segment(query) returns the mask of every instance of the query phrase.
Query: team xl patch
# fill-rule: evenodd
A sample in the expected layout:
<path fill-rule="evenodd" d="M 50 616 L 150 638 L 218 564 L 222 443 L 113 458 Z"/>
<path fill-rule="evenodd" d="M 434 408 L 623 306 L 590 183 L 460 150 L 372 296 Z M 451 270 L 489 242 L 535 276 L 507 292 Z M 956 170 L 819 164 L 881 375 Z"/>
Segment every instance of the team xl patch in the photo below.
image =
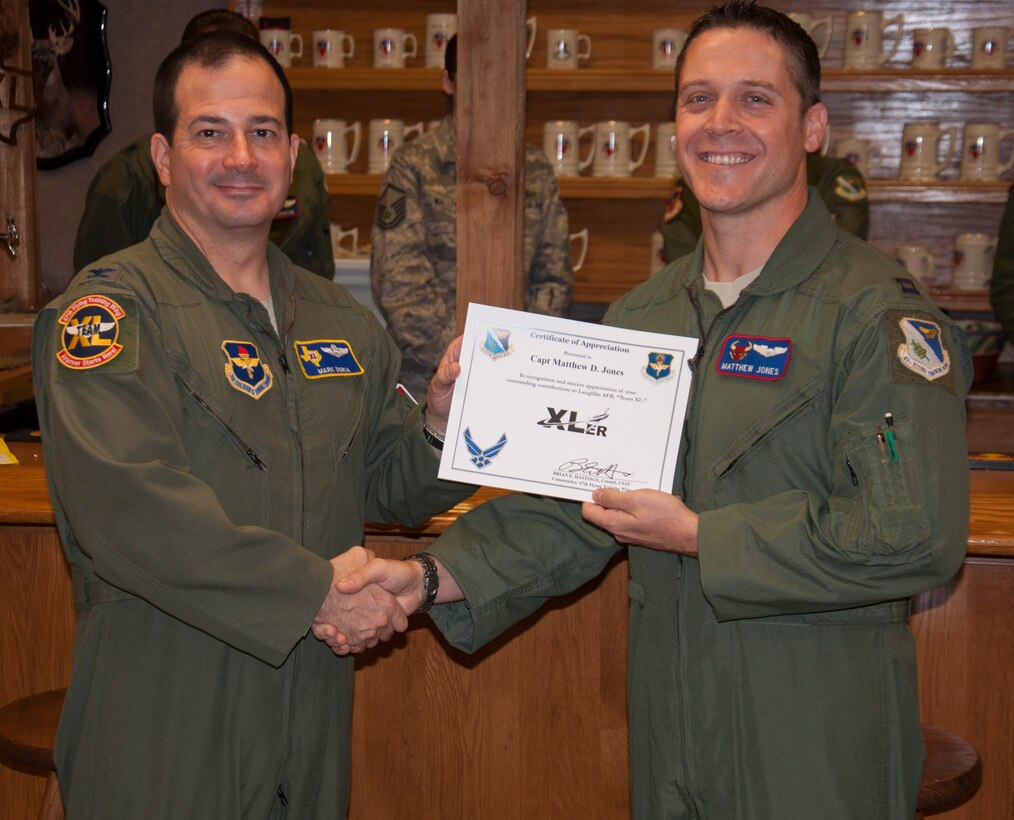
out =
<path fill-rule="evenodd" d="M 783 378 L 788 367 L 792 344 L 790 339 L 753 336 L 729 335 L 723 343 L 722 350 L 716 365 L 716 372 L 723 375 L 773 381 Z"/>
<path fill-rule="evenodd" d="M 943 343 L 940 325 L 933 321 L 906 316 L 899 319 L 898 323 L 905 340 L 897 347 L 897 359 L 906 369 L 930 381 L 940 378 L 950 372 L 951 367 L 950 356 Z"/>
<path fill-rule="evenodd" d="M 324 340 L 302 341 L 293 341 L 298 363 L 305 377 L 311 379 L 346 376 L 360 376 L 365 371 L 358 361 L 348 342 L 344 340 Z"/>
<path fill-rule="evenodd" d="M 382 229 L 387 230 L 394 228 L 404 220 L 406 213 L 405 191 L 389 183 L 384 186 L 378 201 L 376 213 L 376 225 Z"/>
<path fill-rule="evenodd" d="M 231 386 L 257 400 L 273 386 L 273 377 L 269 366 L 262 361 L 257 346 L 253 342 L 227 340 L 222 343 L 221 348 L 226 354 L 225 374 Z"/>
<path fill-rule="evenodd" d="M 58 359 L 65 367 L 75 370 L 86 370 L 102 366 L 114 360 L 123 350 L 123 345 L 120 341 L 120 327 L 126 313 L 116 301 L 101 295 L 88 295 L 75 300 L 57 319 L 62 327 L 61 338 L 62 349 L 56 354 Z"/>

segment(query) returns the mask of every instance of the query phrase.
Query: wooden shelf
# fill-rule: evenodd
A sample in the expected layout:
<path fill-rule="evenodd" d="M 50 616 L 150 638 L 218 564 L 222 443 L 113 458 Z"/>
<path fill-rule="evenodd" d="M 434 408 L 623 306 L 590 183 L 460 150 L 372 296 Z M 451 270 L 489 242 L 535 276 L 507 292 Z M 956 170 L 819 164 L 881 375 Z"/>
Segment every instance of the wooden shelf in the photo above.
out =
<path fill-rule="evenodd" d="M 885 94 L 933 92 L 1002 93 L 1014 91 L 1014 69 L 986 72 L 968 69 L 954 69 L 938 72 L 900 68 L 856 71 L 840 69 L 828 69 L 823 72 L 822 92 L 852 92 Z M 669 70 L 635 69 L 616 70 L 583 68 L 572 70 L 533 68 L 526 72 L 527 90 L 536 92 L 629 93 L 674 92 L 673 75 Z M 368 68 L 321 69 L 304 67 L 285 69 L 290 84 L 295 91 L 358 90 L 407 90 L 440 93 L 440 68 L 377 69 Z"/>
<path fill-rule="evenodd" d="M 991 312 L 992 308 L 989 298 L 989 293 L 988 289 L 962 291 L 939 288 L 930 288 L 930 296 L 935 304 L 942 309 L 946 310 L 970 312 Z"/>
<path fill-rule="evenodd" d="M 870 180 L 869 188 L 870 202 L 921 203 L 975 203 L 1002 204 L 1006 202 L 1011 182 L 1003 180 L 996 182 L 976 182 L 940 181 L 935 183 L 909 182 L 894 180 Z M 667 199 L 673 190 L 673 179 L 666 177 L 604 177 L 581 176 L 560 178 L 561 195 L 566 199 L 601 199 L 606 200 Z M 378 195 L 383 177 L 379 174 L 353 174 L 327 174 L 327 191 L 333 195 L 374 197 Z"/>

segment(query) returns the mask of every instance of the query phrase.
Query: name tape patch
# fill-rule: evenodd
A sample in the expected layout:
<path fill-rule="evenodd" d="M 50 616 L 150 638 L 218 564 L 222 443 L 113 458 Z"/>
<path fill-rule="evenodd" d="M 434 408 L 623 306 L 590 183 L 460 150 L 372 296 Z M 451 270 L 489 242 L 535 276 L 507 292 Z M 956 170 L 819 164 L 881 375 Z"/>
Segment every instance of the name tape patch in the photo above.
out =
<path fill-rule="evenodd" d="M 792 344 L 790 339 L 755 336 L 731 335 L 724 340 L 721 354 L 716 364 L 716 372 L 722 375 L 770 381 L 782 379 L 787 369 L 791 355 Z"/>
<path fill-rule="evenodd" d="M 293 342 L 298 363 L 305 377 L 309 379 L 315 379 L 331 377 L 358 376 L 365 372 L 355 355 L 348 340 L 321 340 L 301 341 L 297 340 Z"/>

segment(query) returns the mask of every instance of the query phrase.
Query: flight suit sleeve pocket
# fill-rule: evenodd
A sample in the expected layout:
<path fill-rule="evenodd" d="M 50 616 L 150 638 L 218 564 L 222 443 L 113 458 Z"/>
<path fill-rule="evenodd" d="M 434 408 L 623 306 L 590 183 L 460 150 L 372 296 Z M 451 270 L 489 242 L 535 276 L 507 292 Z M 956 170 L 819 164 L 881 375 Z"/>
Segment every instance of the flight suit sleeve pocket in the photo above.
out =
<path fill-rule="evenodd" d="M 911 559 L 911 554 L 925 545 L 932 533 L 927 513 L 921 501 L 917 459 L 894 458 L 888 440 L 879 441 L 876 428 L 871 427 L 857 430 L 841 441 L 836 453 L 839 491 L 832 500 L 832 514 L 838 543 L 851 559 L 860 563 L 883 564 L 902 563 Z"/>

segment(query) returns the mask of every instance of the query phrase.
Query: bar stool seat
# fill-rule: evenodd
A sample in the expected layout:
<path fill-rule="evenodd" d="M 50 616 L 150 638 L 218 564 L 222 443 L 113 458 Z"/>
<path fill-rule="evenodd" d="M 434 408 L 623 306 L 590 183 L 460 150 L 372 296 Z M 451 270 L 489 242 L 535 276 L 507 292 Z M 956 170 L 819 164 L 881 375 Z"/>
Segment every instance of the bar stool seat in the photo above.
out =
<path fill-rule="evenodd" d="M 0 709 L 0 763 L 18 771 L 47 776 L 46 788 L 38 815 L 39 820 L 64 820 L 65 816 L 59 789 L 53 756 L 56 730 L 66 691 L 65 688 L 35 694 L 10 703 Z"/>
<path fill-rule="evenodd" d="M 916 819 L 948 811 L 966 803 L 977 792 L 982 780 L 982 763 L 976 749 L 963 739 L 938 727 L 921 724 L 926 753 L 918 798 Z"/>

